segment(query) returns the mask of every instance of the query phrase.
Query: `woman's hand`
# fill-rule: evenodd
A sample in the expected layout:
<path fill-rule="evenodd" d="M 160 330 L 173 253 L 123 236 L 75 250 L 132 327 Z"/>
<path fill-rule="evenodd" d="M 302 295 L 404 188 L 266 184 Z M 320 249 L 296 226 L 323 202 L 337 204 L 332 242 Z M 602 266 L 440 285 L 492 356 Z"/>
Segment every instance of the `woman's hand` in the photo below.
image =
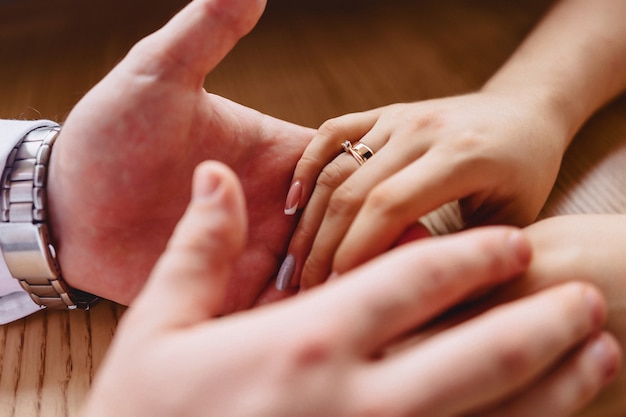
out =
<path fill-rule="evenodd" d="M 278 281 L 285 287 L 290 283 L 307 288 L 324 281 L 331 272 L 343 272 L 389 249 L 400 236 L 422 216 L 446 203 L 458 200 L 467 226 L 495 223 L 525 225 L 534 220 L 547 198 L 556 178 L 566 143 L 566 130 L 551 118 L 546 108 L 529 97 L 482 92 L 475 94 L 408 104 L 397 104 L 370 111 L 338 117 L 323 124 L 297 164 L 285 209 L 285 213 L 294 213 L 296 208 L 305 208 L 288 249 L 288 256 Z M 375 154 L 360 167 L 351 155 L 341 150 L 344 141 L 365 143 Z"/>
<path fill-rule="evenodd" d="M 390 353 L 388 347 L 477 291 L 501 284 L 524 272 L 531 257 L 529 243 L 518 230 L 498 227 L 409 243 L 345 275 L 342 279 L 286 301 L 219 318 L 230 275 L 245 244 L 246 223 L 243 193 L 234 174 L 219 163 L 207 162 L 196 170 L 192 200 L 144 289 L 125 314 L 86 405 L 85 416 L 200 416 L 241 417 L 401 415 L 453 416 L 475 413 L 495 415 L 566 415 L 579 408 L 611 378 L 604 370 L 617 367 L 619 356 L 612 336 L 598 333 L 605 317 L 605 306 L 600 293 L 588 284 L 568 284 L 507 304 L 414 345 Z M 570 388 L 568 396 L 558 395 L 561 388 Z"/>

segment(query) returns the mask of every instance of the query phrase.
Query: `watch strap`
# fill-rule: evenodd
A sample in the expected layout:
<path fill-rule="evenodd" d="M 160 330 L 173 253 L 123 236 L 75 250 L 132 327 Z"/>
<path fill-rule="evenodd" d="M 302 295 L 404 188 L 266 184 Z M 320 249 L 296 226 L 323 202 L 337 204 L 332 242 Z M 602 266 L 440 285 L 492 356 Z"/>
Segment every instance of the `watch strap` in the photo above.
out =
<path fill-rule="evenodd" d="M 51 241 L 48 225 L 46 190 L 47 173 L 52 147 L 60 129 L 59 127 L 39 127 L 27 133 L 10 152 L 1 178 L 0 246 L 7 266 L 12 275 L 29 294 L 35 303 L 46 309 L 86 309 L 97 300 L 96 296 L 70 288 L 63 279 L 54 246 Z"/>

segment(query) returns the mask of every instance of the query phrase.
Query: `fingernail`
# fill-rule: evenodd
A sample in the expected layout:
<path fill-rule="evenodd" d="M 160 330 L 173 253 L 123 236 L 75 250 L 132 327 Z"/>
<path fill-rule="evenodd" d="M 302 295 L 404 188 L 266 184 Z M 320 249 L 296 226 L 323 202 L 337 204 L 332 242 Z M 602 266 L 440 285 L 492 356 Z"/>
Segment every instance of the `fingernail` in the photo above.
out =
<path fill-rule="evenodd" d="M 589 351 L 595 362 L 601 367 L 603 380 L 605 384 L 612 381 L 617 374 L 619 367 L 619 352 L 617 352 L 606 336 L 601 336 L 592 343 Z"/>
<path fill-rule="evenodd" d="M 290 282 L 295 270 L 295 258 L 293 255 L 289 254 L 284 260 L 281 266 L 277 275 L 276 285 L 277 290 L 282 291 L 286 290 L 289 286 Z"/>
<path fill-rule="evenodd" d="M 192 192 L 192 199 L 203 199 L 212 198 L 214 193 L 218 190 L 222 182 L 222 177 L 215 170 L 211 170 L 201 167 L 206 171 L 198 175 L 193 183 Z"/>
<path fill-rule="evenodd" d="M 298 180 L 291 185 L 288 193 L 284 210 L 285 215 L 292 215 L 296 213 L 301 198 L 302 190 L 302 183 Z"/>

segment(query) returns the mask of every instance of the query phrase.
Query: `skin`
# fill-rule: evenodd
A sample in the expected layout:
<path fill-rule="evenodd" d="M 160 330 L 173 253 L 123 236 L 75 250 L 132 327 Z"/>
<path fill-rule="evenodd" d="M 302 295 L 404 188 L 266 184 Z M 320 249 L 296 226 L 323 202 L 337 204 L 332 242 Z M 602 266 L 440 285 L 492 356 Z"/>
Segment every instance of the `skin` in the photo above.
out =
<path fill-rule="evenodd" d="M 626 345 L 626 308 L 624 304 L 626 297 L 626 260 L 623 255 L 623 250 L 626 233 L 626 215 L 571 215 L 550 218 L 540 221 L 524 229 L 524 233 L 530 241 L 533 248 L 533 257 L 528 269 L 520 279 L 506 284 L 494 291 L 486 294 L 470 305 L 470 309 L 462 309 L 457 313 L 430 328 L 428 334 L 437 334 L 495 307 L 570 282 L 586 282 L 594 285 L 605 295 L 607 303 L 607 320 L 605 329 L 615 335 L 621 347 Z M 580 416 L 622 416 L 626 411 L 626 404 L 623 393 L 626 388 L 626 371 L 614 369 L 608 371 L 617 373 L 615 380 L 597 399 L 580 411 Z M 564 385 L 553 390 L 551 399 L 566 398 L 571 394 L 570 387 Z M 546 415 L 561 415 L 550 413 L 546 411 Z"/>
<path fill-rule="evenodd" d="M 298 163 L 292 181 L 301 187 L 298 207 L 304 210 L 287 252 L 296 261 L 291 285 L 308 288 L 323 282 L 331 272 L 343 272 L 387 250 L 402 233 L 422 216 L 448 202 L 458 201 L 466 227 L 489 224 L 508 224 L 524 226 L 534 221 L 554 184 L 564 152 L 581 125 L 599 108 L 626 88 L 626 27 L 623 22 L 626 11 L 626 3 L 618 0 L 587 1 L 583 0 L 563 0 L 558 2 L 502 68 L 477 93 L 416 103 L 397 104 L 361 113 L 351 114 L 332 119 L 323 124 Z M 375 153 L 361 168 L 349 154 L 341 152 L 341 143 L 346 140 L 361 141 L 371 147 Z"/>
<path fill-rule="evenodd" d="M 53 152 L 49 182 L 51 223 L 66 278 L 72 286 L 122 302 L 133 302 L 122 323 L 85 407 L 85 416 L 110 415 L 251 415 L 422 415 L 443 416 L 474 413 L 501 415 L 552 410 L 552 415 L 568 415 L 579 409 L 613 378 L 622 358 L 614 337 L 602 330 L 607 307 L 599 291 L 589 284 L 573 283 L 546 289 L 476 316 L 435 335 L 425 332 L 418 345 L 396 345 L 409 332 L 420 332 L 452 306 L 522 274 L 531 260 L 529 242 L 517 229 L 498 228 L 409 243 L 319 289 L 299 297 L 226 317 L 222 314 L 252 305 L 271 281 L 294 222 L 280 211 L 292 168 L 313 132 L 282 122 L 203 91 L 202 78 L 253 25 L 265 4 L 252 1 L 194 0 L 163 29 L 136 45 L 124 61 L 79 103 L 66 122 Z M 197 172 L 191 205 L 175 230 L 191 194 L 192 167 L 206 158 L 222 161 L 202 164 Z M 153 277 L 135 301 L 154 262 Z M 271 177 L 264 167 L 272 162 Z M 553 395 L 568 387 L 567 395 Z M 275 187 L 283 179 L 286 187 Z"/>
<path fill-rule="evenodd" d="M 200 162 L 207 159 L 222 161 L 235 171 L 242 182 L 249 211 L 249 238 L 233 272 L 224 306 L 224 313 L 250 307 L 261 298 L 272 299 L 272 291 L 264 291 L 275 274 L 295 221 L 282 215 L 282 205 L 294 165 L 313 135 L 312 130 L 281 121 L 206 92 L 202 87 L 205 76 L 254 25 L 263 11 L 265 1 L 226 0 L 202 1 L 193 2 L 161 29 L 138 43 L 120 64 L 86 95 L 71 112 L 53 149 L 49 185 L 49 204 L 53 234 L 65 279 L 73 287 L 126 305 L 137 295 L 189 200 L 192 170 Z"/>
<path fill-rule="evenodd" d="M 217 162 L 205 162 L 197 169 L 190 204 L 145 287 L 125 315 L 84 408 L 84 416 L 256 416 L 433 416 L 480 415 L 497 416 L 538 415 L 548 412 L 551 416 L 571 415 L 613 378 L 621 357 L 615 339 L 601 330 L 607 310 L 600 292 L 589 284 L 569 283 L 506 304 L 403 348 L 391 349 L 409 331 L 414 331 L 479 290 L 500 285 L 523 273 L 531 260 L 530 242 L 518 229 L 495 227 L 406 244 L 324 286 L 288 300 L 217 319 L 234 263 L 245 246 L 246 217 L 243 192 L 233 172 Z M 567 395 L 544 396 L 563 390 Z M 172 308 L 162 309 L 164 299 Z"/>
<path fill-rule="evenodd" d="M 534 256 L 529 269 L 521 280 L 504 288 L 495 298 L 494 303 L 519 298 L 568 281 L 588 282 L 600 289 L 607 299 L 608 317 L 606 329 L 616 336 L 621 346 L 626 346 L 626 307 L 624 303 L 626 299 L 626 260 L 623 255 L 626 233 L 626 215 L 573 215 L 546 219 L 530 226 L 525 231 L 534 248 Z M 584 410 L 583 416 L 620 416 L 626 414 L 626 402 L 622 394 L 626 388 L 626 373 L 622 370 L 618 375 L 615 382 L 589 407 Z"/>
<path fill-rule="evenodd" d="M 127 313 L 86 407 L 85 415 L 205 415 L 208 408 L 197 398 L 208 399 L 217 415 L 259 415 L 258 392 L 265 388 L 275 389 L 263 405 L 271 416 L 317 414 L 324 398 L 332 415 L 387 414 L 451 415 L 477 411 L 498 415 L 553 410 L 553 416 L 578 410 L 612 379 L 621 357 L 614 338 L 601 330 L 607 308 L 599 292 L 587 284 L 569 284 L 542 291 L 465 322 L 438 335 L 425 335 L 421 344 L 393 351 L 397 338 L 424 325 L 450 307 L 487 286 L 497 285 L 523 272 L 530 260 L 528 241 L 511 229 L 497 229 L 407 245 L 325 288 L 285 302 L 216 320 L 224 313 L 251 305 L 272 278 L 293 223 L 279 211 L 291 169 L 313 132 L 268 117 L 203 91 L 202 78 L 258 19 L 263 3 L 195 0 L 166 27 L 139 44 L 115 70 L 85 97 L 68 118 L 54 151 L 49 184 L 51 219 L 61 261 L 70 285 L 125 303 L 135 298 L 188 201 L 192 166 L 206 158 L 221 159 L 226 165 L 204 164 L 196 184 L 193 203 L 155 270 L 151 284 Z M 326 379 L 339 375 L 335 385 L 317 384 L 320 376 Z M 423 386 L 420 397 L 411 391 L 390 388 Z M 549 395 L 575 383 L 568 396 Z M 514 325 L 518 339 L 500 337 Z M 295 329 L 289 337 L 267 338 L 267 334 L 283 335 L 284 329 Z M 267 178 L 263 168 L 269 159 L 275 169 Z M 391 269 L 404 271 L 384 280 L 379 279 Z M 249 398 L 237 410 L 231 398 Z M 423 280 L 416 280 L 413 272 L 419 264 Z M 285 189 L 276 188 L 277 177 L 285 180 Z M 458 376 L 450 379 L 431 378 L 445 373 Z M 244 200 L 254 209 L 247 218 Z M 459 350 L 458 345 L 473 345 L 473 349 Z M 173 395 L 154 397 L 165 389 Z M 112 178 L 108 181 L 86 180 L 101 177 Z M 118 92 L 124 90 L 124 102 L 119 101 Z M 441 401 L 453 395 L 458 402 Z M 162 309 L 164 298 L 172 308 Z M 252 336 L 259 344 L 247 343 Z M 236 358 L 231 353 L 243 349 Z"/>

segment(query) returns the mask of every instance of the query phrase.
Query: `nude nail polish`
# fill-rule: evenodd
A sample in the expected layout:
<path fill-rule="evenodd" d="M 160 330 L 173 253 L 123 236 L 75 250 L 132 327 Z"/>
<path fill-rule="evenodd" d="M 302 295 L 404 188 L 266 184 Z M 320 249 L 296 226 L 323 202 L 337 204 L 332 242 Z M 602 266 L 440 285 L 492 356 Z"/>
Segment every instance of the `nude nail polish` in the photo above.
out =
<path fill-rule="evenodd" d="M 277 275 L 276 284 L 276 288 L 280 291 L 286 290 L 289 286 L 293 275 L 295 271 L 295 265 L 296 267 L 295 258 L 293 255 L 289 254 L 284 260 L 281 266 Z"/>
<path fill-rule="evenodd" d="M 301 197 L 302 191 L 302 183 L 298 180 L 291 185 L 288 193 L 284 210 L 285 215 L 294 215 L 298 208 Z"/>

